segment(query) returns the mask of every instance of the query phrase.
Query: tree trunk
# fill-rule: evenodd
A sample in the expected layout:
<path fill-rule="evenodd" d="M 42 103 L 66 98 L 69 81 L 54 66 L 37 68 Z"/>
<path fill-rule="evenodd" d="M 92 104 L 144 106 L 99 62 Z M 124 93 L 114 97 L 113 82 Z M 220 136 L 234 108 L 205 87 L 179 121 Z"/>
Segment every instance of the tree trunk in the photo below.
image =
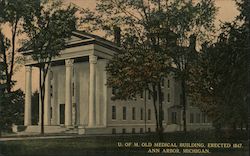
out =
<path fill-rule="evenodd" d="M 156 124 L 156 130 L 158 133 L 159 129 L 159 123 L 158 120 L 159 122 L 158 117 L 158 113 L 156 103 L 155 91 L 156 93 L 155 85 L 153 85 L 153 102 L 155 114 Z"/>
<path fill-rule="evenodd" d="M 19 19 L 18 15 L 15 20 L 15 22 L 12 29 L 12 42 L 11 40 L 12 44 L 11 58 L 10 67 L 10 71 L 7 76 L 7 90 L 9 94 L 11 92 L 12 84 L 12 80 L 14 68 L 15 58 L 15 44 L 16 40 L 17 28 Z"/>
<path fill-rule="evenodd" d="M 41 108 L 40 106 L 41 110 L 41 134 L 44 135 L 44 89 L 46 88 L 42 87 L 45 85 L 43 85 L 44 81 L 42 74 L 42 67 L 40 67 L 39 70 L 39 77 L 40 75 L 39 82 L 40 92 L 40 96 Z"/>
<path fill-rule="evenodd" d="M 163 139 L 163 129 L 164 131 L 163 126 L 163 116 L 162 101 L 162 93 L 161 84 L 159 83 L 157 84 L 158 88 L 159 102 L 159 131 L 158 132 L 160 141 L 164 140 Z"/>
<path fill-rule="evenodd" d="M 162 93 L 161 85 L 159 82 L 157 86 L 158 86 L 159 103 L 159 129 L 161 134 L 163 131 L 163 114 L 162 101 L 162 97 L 161 93 Z"/>
<path fill-rule="evenodd" d="M 45 91 L 45 82 L 48 71 L 50 66 L 51 60 L 50 58 L 49 63 L 42 64 L 40 68 L 40 83 L 41 97 L 40 95 L 41 101 L 41 134 L 44 135 L 44 107 Z"/>
<path fill-rule="evenodd" d="M 144 113 L 144 118 L 145 126 L 144 124 L 145 128 L 145 132 L 146 134 L 146 130 L 147 126 L 146 127 L 147 123 L 146 125 L 147 121 L 146 123 L 147 119 L 146 117 L 147 117 L 146 113 L 147 113 L 146 109 L 147 111 L 146 107 L 146 103 L 147 97 L 146 98 L 147 93 L 146 95 L 146 90 L 145 90 L 144 103 L 144 110 L 145 108 Z"/>
<path fill-rule="evenodd" d="M 186 132 L 187 130 L 186 125 L 187 127 L 186 122 L 186 87 L 185 80 L 183 77 L 181 81 L 182 91 L 182 97 L 183 111 L 183 117 L 182 115 L 183 123 L 183 131 Z"/>

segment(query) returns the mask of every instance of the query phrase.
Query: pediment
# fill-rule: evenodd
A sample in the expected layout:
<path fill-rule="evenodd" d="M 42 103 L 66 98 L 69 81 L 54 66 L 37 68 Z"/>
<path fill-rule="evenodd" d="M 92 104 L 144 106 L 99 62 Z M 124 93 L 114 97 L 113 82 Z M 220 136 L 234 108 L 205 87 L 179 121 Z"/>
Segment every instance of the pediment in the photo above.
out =
<path fill-rule="evenodd" d="M 72 32 L 72 36 L 68 39 L 66 39 L 66 48 L 76 47 L 78 46 L 82 46 L 88 44 L 97 44 L 116 51 L 119 51 L 119 47 L 114 44 L 114 43 L 99 36 L 88 33 L 83 31 L 77 31 L 79 30 Z M 27 54 L 32 52 L 32 50 L 29 46 L 28 43 L 18 50 L 18 51 L 22 53 L 23 54 Z"/>

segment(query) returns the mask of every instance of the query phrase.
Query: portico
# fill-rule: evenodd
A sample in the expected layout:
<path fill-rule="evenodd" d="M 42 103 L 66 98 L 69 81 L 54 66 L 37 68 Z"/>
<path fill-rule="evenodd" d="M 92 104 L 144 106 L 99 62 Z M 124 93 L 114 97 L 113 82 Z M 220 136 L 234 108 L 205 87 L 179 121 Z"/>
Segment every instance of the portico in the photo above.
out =
<path fill-rule="evenodd" d="M 112 56 L 118 48 L 112 43 L 93 35 L 82 32 L 74 32 L 72 37 L 68 42 L 67 48 L 61 52 L 59 56 L 53 59 L 45 80 L 44 114 L 45 133 L 47 127 L 59 126 L 65 128 L 81 127 L 86 129 L 91 128 L 106 127 L 108 94 L 108 89 L 106 85 L 106 77 L 107 79 L 105 68 L 107 61 L 112 58 Z M 32 125 L 31 119 L 32 117 L 31 99 L 32 91 L 32 68 L 36 68 L 36 62 L 31 59 L 31 51 L 22 52 L 26 59 L 25 63 L 25 98 L 24 125 L 27 126 L 27 131 L 31 126 L 34 129 L 40 125 L 41 121 L 41 103 L 40 101 L 39 120 L 38 125 Z M 40 76 L 38 74 L 36 78 Z"/>

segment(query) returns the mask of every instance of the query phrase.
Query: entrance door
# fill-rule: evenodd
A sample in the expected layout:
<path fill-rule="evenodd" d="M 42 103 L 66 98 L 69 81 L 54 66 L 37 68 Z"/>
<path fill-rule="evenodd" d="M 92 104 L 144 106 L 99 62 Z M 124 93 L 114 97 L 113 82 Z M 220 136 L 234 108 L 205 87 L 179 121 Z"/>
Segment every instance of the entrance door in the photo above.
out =
<path fill-rule="evenodd" d="M 64 125 L 65 123 L 65 104 L 60 104 L 60 124 Z"/>

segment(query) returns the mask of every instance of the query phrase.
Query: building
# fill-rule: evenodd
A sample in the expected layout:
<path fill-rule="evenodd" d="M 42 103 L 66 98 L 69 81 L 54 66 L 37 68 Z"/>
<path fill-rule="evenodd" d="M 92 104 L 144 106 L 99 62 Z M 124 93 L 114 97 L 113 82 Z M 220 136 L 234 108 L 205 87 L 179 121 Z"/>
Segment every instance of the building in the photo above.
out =
<path fill-rule="evenodd" d="M 105 66 L 115 53 L 119 52 L 119 48 L 115 44 L 97 36 L 82 32 L 73 32 L 72 38 L 67 41 L 67 48 L 60 53 L 60 55 L 53 59 L 52 64 L 45 80 L 45 96 L 44 117 L 45 133 L 67 133 L 90 134 L 132 133 L 139 133 L 155 131 L 155 126 L 154 111 L 152 102 L 152 98 L 148 93 L 144 93 L 129 101 L 113 101 L 112 98 L 113 89 L 106 87 L 107 74 L 105 70 Z M 164 92 L 164 127 L 166 131 L 178 131 L 182 130 L 180 99 L 180 84 L 171 77 L 165 79 L 162 85 Z M 37 63 L 31 59 L 30 53 L 33 51 L 22 51 L 25 58 L 25 75 L 26 79 L 25 94 L 25 115 L 24 123 L 26 132 L 40 132 L 39 122 L 36 126 L 31 124 L 31 100 L 32 68 L 36 67 Z M 200 128 L 210 128 L 211 124 L 207 122 L 207 117 L 203 114 L 195 107 L 189 106 L 187 112 L 188 130 Z"/>

